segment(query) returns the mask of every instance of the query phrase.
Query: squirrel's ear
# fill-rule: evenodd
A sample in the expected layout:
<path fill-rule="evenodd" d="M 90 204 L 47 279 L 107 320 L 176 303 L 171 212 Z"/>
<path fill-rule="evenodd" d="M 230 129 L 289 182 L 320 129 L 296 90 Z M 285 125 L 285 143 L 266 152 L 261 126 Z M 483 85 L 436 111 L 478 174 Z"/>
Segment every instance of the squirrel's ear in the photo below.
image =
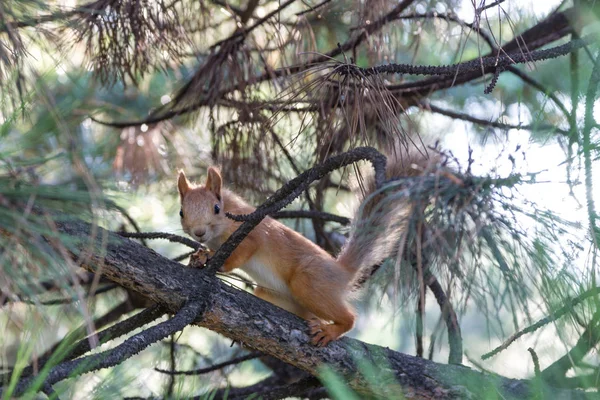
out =
<path fill-rule="evenodd" d="M 181 198 L 185 197 L 184 196 L 190 188 L 190 184 L 183 170 L 179 170 L 178 183 L 178 187 L 179 193 Z"/>
<path fill-rule="evenodd" d="M 209 190 L 214 193 L 219 200 L 221 199 L 222 178 L 218 169 L 213 167 L 209 167 L 207 174 L 206 187 Z"/>

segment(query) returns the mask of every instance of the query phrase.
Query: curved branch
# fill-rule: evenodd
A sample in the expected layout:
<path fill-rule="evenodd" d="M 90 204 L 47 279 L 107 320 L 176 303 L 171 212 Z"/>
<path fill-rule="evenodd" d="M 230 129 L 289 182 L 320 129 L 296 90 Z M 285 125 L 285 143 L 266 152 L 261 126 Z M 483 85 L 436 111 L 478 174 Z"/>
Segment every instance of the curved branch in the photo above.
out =
<path fill-rule="evenodd" d="M 254 227 L 258 225 L 267 215 L 280 210 L 305 191 L 312 182 L 319 179 L 334 170 L 361 160 L 370 160 L 375 170 L 375 181 L 379 188 L 385 179 L 386 157 L 373 148 L 369 147 L 359 147 L 345 153 L 329 158 L 322 163 L 306 171 L 290 181 L 275 193 L 251 214 L 238 216 L 227 214 L 228 217 L 238 221 L 245 221 L 227 240 L 217 251 L 207 264 L 208 271 L 216 272 L 235 249 Z"/>

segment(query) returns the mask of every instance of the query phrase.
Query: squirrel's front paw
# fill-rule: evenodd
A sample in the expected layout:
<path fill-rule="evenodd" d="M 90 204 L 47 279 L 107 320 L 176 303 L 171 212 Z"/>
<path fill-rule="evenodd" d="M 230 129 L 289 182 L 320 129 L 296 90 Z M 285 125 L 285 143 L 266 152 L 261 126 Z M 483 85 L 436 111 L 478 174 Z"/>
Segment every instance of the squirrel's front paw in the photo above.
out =
<path fill-rule="evenodd" d="M 211 251 L 206 249 L 200 248 L 194 253 L 190 256 L 190 260 L 187 266 L 194 268 L 204 268 L 212 255 L 215 253 Z"/>

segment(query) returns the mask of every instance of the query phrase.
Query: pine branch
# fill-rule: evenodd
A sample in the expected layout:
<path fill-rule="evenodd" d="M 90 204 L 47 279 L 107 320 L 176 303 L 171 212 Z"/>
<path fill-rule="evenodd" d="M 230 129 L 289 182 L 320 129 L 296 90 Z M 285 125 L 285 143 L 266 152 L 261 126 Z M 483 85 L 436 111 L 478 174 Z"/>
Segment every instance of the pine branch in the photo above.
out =
<path fill-rule="evenodd" d="M 318 374 L 322 365 L 326 364 L 335 369 L 352 388 L 365 395 L 390 396 L 389 390 L 401 387 L 403 391 L 418 392 L 423 398 L 434 397 L 444 399 L 470 396 L 478 399 L 486 393 L 495 393 L 510 398 L 527 398 L 530 393 L 530 381 L 514 380 L 480 373 L 461 366 L 439 364 L 346 338 L 330 343 L 326 348 L 316 348 L 310 344 L 305 323 L 298 318 L 251 295 L 231 287 L 201 270 L 185 268 L 132 241 L 108 232 L 108 243 L 102 256 L 90 254 L 88 241 L 92 227 L 84 222 L 73 221 L 56 223 L 60 232 L 70 236 L 77 245 L 71 246 L 74 259 L 80 260 L 83 253 L 88 257 L 84 267 L 93 271 L 101 267 L 104 274 L 123 286 L 137 291 L 174 312 L 191 297 L 200 296 L 206 300 L 204 318 L 195 321 L 200 325 L 313 374 Z M 379 378 L 380 387 L 372 387 L 358 369 L 354 361 L 357 357 L 375 364 Z M 570 390 L 560 390 L 541 385 L 546 394 L 554 399 L 573 398 L 594 398 L 596 395 Z M 110 356 L 104 361 L 94 358 L 85 370 L 111 365 L 122 360 L 133 351 L 118 351 L 100 356 Z M 47 382 L 57 382 L 78 365 L 71 362 L 49 374 Z M 127 342 L 126 348 L 137 340 L 142 341 L 135 351 L 149 344 L 149 340 L 136 336 Z M 153 340 L 168 336 L 174 329 L 164 329 L 161 334 L 153 334 Z M 194 319 L 190 313 L 189 318 L 181 318 L 177 328 Z M 97 248 L 103 248 L 98 237 L 106 233 L 97 227 L 101 232 L 96 236 Z M 194 304 L 194 310 L 201 307 Z M 18 387 L 24 389 L 24 382 Z"/>
<path fill-rule="evenodd" d="M 530 125 L 516 125 L 497 122 L 474 117 L 468 114 L 456 112 L 451 110 L 447 110 L 427 102 L 422 102 L 418 105 L 423 109 L 449 117 L 453 119 L 457 119 L 471 122 L 478 125 L 504 129 L 512 129 L 538 131 L 552 131 L 567 136 L 569 133 L 559 128 L 552 125 L 541 124 L 537 125 L 536 124 Z"/>
<path fill-rule="evenodd" d="M 572 368 L 576 367 L 589 352 L 597 346 L 600 341 L 600 312 L 596 312 L 592 318 L 588 326 L 581 335 L 574 347 L 569 350 L 565 355 L 557 360 L 541 372 L 542 378 L 549 382 L 559 382 L 566 377 L 566 373 Z"/>
<path fill-rule="evenodd" d="M 62 340 L 54 345 L 41 356 L 37 359 L 37 368 L 41 370 L 59 351 L 69 345 L 64 353 L 59 355 L 66 360 L 70 360 L 78 357 L 92 350 L 90 338 L 85 338 L 81 339 L 87 331 L 85 324 L 71 332 Z M 112 326 L 97 333 L 97 344 L 105 343 L 111 340 L 124 335 L 156 319 L 165 313 L 164 309 L 158 306 L 154 306 Z M 94 326 L 98 329 L 110 323 L 114 322 L 124 314 L 132 309 L 128 302 L 123 302 L 99 318 L 94 321 Z M 21 377 L 26 377 L 32 375 L 34 371 L 33 366 L 27 366 L 21 373 Z M 0 377 L 0 382 L 7 381 L 8 375 Z M 76 344 L 68 345 L 75 340 L 80 340 Z"/>
<path fill-rule="evenodd" d="M 374 75 L 389 74 L 395 74 L 449 76 L 455 77 L 459 75 L 473 73 L 477 72 L 483 75 L 487 73 L 503 70 L 512 65 L 540 61 L 560 57 L 596 42 L 595 35 L 591 34 L 579 39 L 572 40 L 562 45 L 547 49 L 532 51 L 528 53 L 518 52 L 511 53 L 504 55 L 492 55 L 452 65 L 444 66 L 428 66 L 405 64 L 388 64 L 375 67 L 363 68 L 349 64 L 342 64 L 335 66 L 335 70 L 341 75 L 347 75 L 359 78 L 369 77 Z"/>
<path fill-rule="evenodd" d="M 553 312 L 548 316 L 542 319 L 530 326 L 514 334 L 509 338 L 500 346 L 497 347 L 492 351 L 485 354 L 480 357 L 484 360 L 489 358 L 497 354 L 510 346 L 511 344 L 522 336 L 526 334 L 534 332 L 538 329 L 547 324 L 555 321 L 573 310 L 574 307 L 591 297 L 600 296 L 600 288 L 594 288 L 584 292 L 572 299 L 566 300 L 564 305 L 560 308 Z"/>
<path fill-rule="evenodd" d="M 280 210 L 304 192 L 312 182 L 319 179 L 334 170 L 361 160 L 370 160 L 375 170 L 375 179 L 379 188 L 385 179 L 385 172 L 386 158 L 375 149 L 367 147 L 361 147 L 325 160 L 322 164 L 306 171 L 290 181 L 281 188 L 251 214 L 247 215 L 237 215 L 227 214 L 228 217 L 237 221 L 244 221 L 242 225 L 222 244 L 207 264 L 207 269 L 213 273 L 217 271 L 240 243 L 260 221 L 270 214 Z"/>
<path fill-rule="evenodd" d="M 155 325 L 129 338 L 123 343 L 110 350 L 77 359 L 64 362 L 52 367 L 41 383 L 34 378 L 26 378 L 18 382 L 10 396 L 19 396 L 37 385 L 52 385 L 65 379 L 106 368 L 113 367 L 143 350 L 152 344 L 165 338 L 181 330 L 200 317 L 206 308 L 207 304 L 206 300 L 192 300 L 185 304 L 175 315 L 172 319 Z M 0 394 L 4 394 L 4 386 L 0 390 Z"/>
<path fill-rule="evenodd" d="M 242 362 L 258 358 L 263 354 L 258 352 L 254 352 L 243 356 L 237 357 L 227 361 L 213 365 L 213 366 L 186 371 L 168 370 L 157 368 L 154 369 L 158 372 L 170 375 L 199 375 L 204 374 L 218 370 L 222 369 L 228 366 L 238 364 Z"/>

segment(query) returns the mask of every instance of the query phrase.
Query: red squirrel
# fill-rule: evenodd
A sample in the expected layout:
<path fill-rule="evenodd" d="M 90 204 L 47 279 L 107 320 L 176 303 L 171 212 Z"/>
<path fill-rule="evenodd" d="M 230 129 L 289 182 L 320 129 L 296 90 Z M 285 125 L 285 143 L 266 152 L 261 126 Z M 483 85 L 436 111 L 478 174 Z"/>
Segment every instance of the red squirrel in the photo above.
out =
<path fill-rule="evenodd" d="M 391 256 L 401 247 L 404 239 L 410 207 L 405 198 L 390 199 L 388 195 L 376 192 L 374 178 L 365 183 L 366 191 L 351 230 L 350 236 L 336 259 L 304 236 L 274 219 L 267 217 L 254 228 L 224 263 L 221 271 L 226 272 L 239 268 L 246 272 L 258 285 L 254 291 L 255 295 L 307 320 L 313 345 L 324 346 L 352 329 L 357 314 L 348 301 L 359 271 L 363 268 L 371 267 Z M 248 214 L 256 210 L 236 194 L 223 187 L 222 176 L 217 168 L 209 167 L 205 185 L 191 185 L 183 171 L 179 171 L 178 186 L 181 203 L 181 224 L 185 232 L 214 251 L 239 227 L 240 223 L 228 218 L 225 214 Z M 388 157 L 387 177 L 415 176 L 421 173 L 409 156 L 401 160 Z M 417 160 L 417 164 L 422 164 L 424 160 Z"/>

